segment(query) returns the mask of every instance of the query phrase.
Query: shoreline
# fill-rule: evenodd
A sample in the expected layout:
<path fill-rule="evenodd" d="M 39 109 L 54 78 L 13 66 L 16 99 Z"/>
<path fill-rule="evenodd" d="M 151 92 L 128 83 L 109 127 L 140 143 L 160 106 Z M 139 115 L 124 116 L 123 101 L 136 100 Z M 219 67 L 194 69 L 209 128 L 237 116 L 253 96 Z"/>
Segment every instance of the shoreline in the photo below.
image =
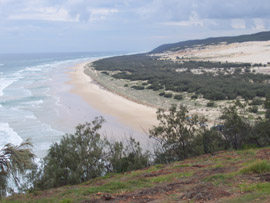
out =
<path fill-rule="evenodd" d="M 108 89 L 92 79 L 89 75 L 85 73 L 85 66 L 90 63 L 94 62 L 96 60 L 92 60 L 84 63 L 78 64 L 70 68 L 71 69 L 68 73 L 70 80 L 66 83 L 72 85 L 70 92 L 74 94 L 78 95 L 89 105 L 95 109 L 103 113 L 114 117 L 121 123 L 130 127 L 133 129 L 146 134 L 154 125 L 157 125 L 156 111 L 157 109 L 140 103 L 132 100 L 115 92 Z"/>
<path fill-rule="evenodd" d="M 103 84 L 94 78 L 93 77 L 92 78 L 90 74 L 85 71 L 87 71 L 84 67 L 84 74 L 85 74 L 91 78 L 93 82 L 94 83 L 107 91 L 112 92 L 112 93 L 124 98 L 132 102 L 136 102 L 135 103 L 143 105 L 147 107 L 153 108 L 157 110 L 159 107 L 150 104 L 139 100 L 140 99 L 135 99 L 130 97 L 123 93 L 118 92 L 120 91 L 115 91 L 107 87 Z M 93 62 L 95 61 L 93 61 L 88 63 L 84 66 L 90 65 Z M 89 68 L 88 70 L 90 71 Z"/>

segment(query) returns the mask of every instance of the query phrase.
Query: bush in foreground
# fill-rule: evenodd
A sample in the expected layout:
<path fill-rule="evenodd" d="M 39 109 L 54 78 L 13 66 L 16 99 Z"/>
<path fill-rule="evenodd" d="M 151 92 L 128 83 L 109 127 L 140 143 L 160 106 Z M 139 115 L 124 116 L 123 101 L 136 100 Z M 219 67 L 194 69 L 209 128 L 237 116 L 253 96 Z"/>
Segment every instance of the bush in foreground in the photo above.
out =
<path fill-rule="evenodd" d="M 31 149 L 32 145 L 28 140 L 24 142 L 18 146 L 17 146 L 10 144 L 6 144 L 0 151 L 0 197 L 5 196 L 7 192 L 13 192 L 13 190 L 8 184 L 8 180 L 13 180 L 17 187 L 20 186 L 20 180 L 19 176 L 24 175 L 25 175 L 26 171 L 32 168 L 33 164 L 34 155 Z"/>
<path fill-rule="evenodd" d="M 106 138 L 102 138 L 99 132 L 100 129 L 104 120 L 103 118 L 97 118 L 90 123 L 81 124 L 76 127 L 76 132 L 65 136 L 61 139 L 59 144 L 55 143 L 50 147 L 48 155 L 44 159 L 43 167 L 34 175 L 34 188 L 45 189 L 71 184 L 77 184 L 104 175 L 109 172 L 125 172 L 130 170 L 134 170 L 146 167 L 149 165 L 148 153 L 143 153 L 139 143 L 132 138 L 127 141 L 127 145 L 126 148 L 122 142 L 109 142 Z"/>

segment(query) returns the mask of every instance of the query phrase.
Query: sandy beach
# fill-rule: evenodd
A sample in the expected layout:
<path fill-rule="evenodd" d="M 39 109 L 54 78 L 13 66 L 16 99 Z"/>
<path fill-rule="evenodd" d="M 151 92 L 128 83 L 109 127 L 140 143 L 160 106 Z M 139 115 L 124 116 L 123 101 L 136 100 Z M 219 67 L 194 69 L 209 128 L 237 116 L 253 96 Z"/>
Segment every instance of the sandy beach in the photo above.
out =
<path fill-rule="evenodd" d="M 72 85 L 71 92 L 80 96 L 92 107 L 101 112 L 107 114 L 116 118 L 119 122 L 132 128 L 140 132 L 146 133 L 152 126 L 157 124 L 156 113 L 156 109 L 134 102 L 111 92 L 105 89 L 94 82 L 89 76 L 84 73 L 84 66 L 89 63 L 94 61 L 89 61 L 89 62 L 78 64 L 74 67 L 73 66 L 70 73 L 69 71 L 70 80 L 68 84 Z"/>

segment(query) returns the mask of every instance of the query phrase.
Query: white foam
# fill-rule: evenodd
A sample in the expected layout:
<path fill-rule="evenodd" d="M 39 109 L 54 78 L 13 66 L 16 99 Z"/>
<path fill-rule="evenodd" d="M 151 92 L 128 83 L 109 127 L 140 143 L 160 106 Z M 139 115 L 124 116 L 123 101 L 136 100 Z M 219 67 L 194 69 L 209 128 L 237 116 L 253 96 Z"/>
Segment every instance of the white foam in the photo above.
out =
<path fill-rule="evenodd" d="M 3 96 L 4 94 L 4 92 L 3 92 L 5 88 L 6 88 L 12 84 L 12 83 L 16 81 L 17 80 L 5 78 L 0 78 L 0 96 Z"/>
<path fill-rule="evenodd" d="M 25 116 L 26 119 L 37 119 L 35 115 L 32 114 L 30 115 Z"/>
<path fill-rule="evenodd" d="M 32 71 L 30 72 L 34 71 L 32 72 L 41 71 L 42 71 L 42 68 L 40 68 L 37 66 L 35 67 L 29 67 L 24 70 L 27 71 Z"/>
<path fill-rule="evenodd" d="M 12 128 L 11 129 L 8 123 L 0 123 L 0 148 L 2 148 L 5 144 L 10 143 L 16 145 L 17 145 L 21 144 L 23 140 L 22 139 Z"/>
<path fill-rule="evenodd" d="M 34 101 L 31 101 L 26 103 L 34 107 L 37 106 L 38 106 L 43 103 L 45 102 L 42 100 L 38 100 Z"/>

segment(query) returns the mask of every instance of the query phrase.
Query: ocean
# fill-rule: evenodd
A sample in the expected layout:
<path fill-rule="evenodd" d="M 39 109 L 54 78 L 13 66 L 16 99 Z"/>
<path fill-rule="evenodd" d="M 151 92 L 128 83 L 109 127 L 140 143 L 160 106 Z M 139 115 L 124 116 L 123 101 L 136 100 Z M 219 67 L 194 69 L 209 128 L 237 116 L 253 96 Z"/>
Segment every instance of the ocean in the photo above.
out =
<path fill-rule="evenodd" d="M 67 84 L 69 68 L 79 63 L 102 57 L 123 54 L 125 53 L 107 52 L 92 53 L 61 53 L 27 54 L 0 54 L 0 150 L 6 143 L 11 143 L 17 145 L 29 138 L 34 146 L 33 150 L 37 157 L 41 158 L 45 156 L 51 144 L 60 140 L 62 136 L 68 133 L 73 133 L 76 125 L 92 120 L 97 116 L 103 116 L 107 122 L 105 124 L 102 132 L 110 137 L 130 135 L 139 134 L 138 136 L 144 136 L 139 133 L 119 123 L 112 117 L 108 115 L 104 115 L 92 108 L 77 95 L 70 93 L 72 86 Z"/>

